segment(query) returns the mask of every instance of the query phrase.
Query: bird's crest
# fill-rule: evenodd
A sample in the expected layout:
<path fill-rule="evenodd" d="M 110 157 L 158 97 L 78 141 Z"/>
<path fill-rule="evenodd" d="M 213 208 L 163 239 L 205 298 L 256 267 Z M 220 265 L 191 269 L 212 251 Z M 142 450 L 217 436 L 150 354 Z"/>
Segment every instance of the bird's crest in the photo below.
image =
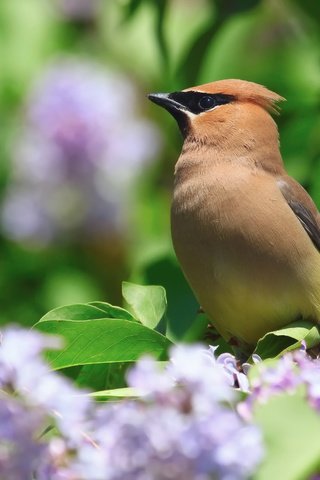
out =
<path fill-rule="evenodd" d="M 186 89 L 183 91 L 196 91 L 213 94 L 224 94 L 233 96 L 236 101 L 245 102 L 249 102 L 257 104 L 261 106 L 268 111 L 272 113 L 278 113 L 279 109 L 276 103 L 286 100 L 276 93 L 269 90 L 265 87 L 256 83 L 237 79 L 229 79 L 227 80 L 222 80 Z"/>

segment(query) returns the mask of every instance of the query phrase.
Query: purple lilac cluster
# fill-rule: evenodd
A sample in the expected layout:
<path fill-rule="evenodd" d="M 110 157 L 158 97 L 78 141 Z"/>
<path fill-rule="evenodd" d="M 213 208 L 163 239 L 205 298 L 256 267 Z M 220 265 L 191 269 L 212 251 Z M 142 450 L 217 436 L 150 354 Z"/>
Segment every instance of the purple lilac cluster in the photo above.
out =
<path fill-rule="evenodd" d="M 56 338 L 43 336 L 36 332 L 29 332 L 12 328 L 4 331 L 1 342 L 0 355 L 0 479 L 10 479 L 29 480 L 34 477 L 38 480 L 72 480 L 76 478 L 69 466 L 71 452 L 76 451 L 87 439 L 86 431 L 92 406 L 88 397 L 75 389 L 67 379 L 51 371 L 40 355 L 45 348 L 51 349 L 58 348 L 60 344 Z M 46 430 L 54 427 L 54 433 L 50 434 L 50 442 L 45 434 Z"/>
<path fill-rule="evenodd" d="M 253 376 L 250 382 L 250 394 L 242 405 L 239 405 L 239 410 L 244 417 L 251 418 L 252 408 L 256 402 L 265 403 L 270 398 L 278 394 L 285 393 L 294 393 L 300 388 L 305 388 L 306 397 L 310 405 L 320 412 L 320 358 L 311 358 L 306 350 L 305 346 L 302 346 L 300 350 L 296 350 L 283 356 L 279 359 L 262 362 Z"/>
<path fill-rule="evenodd" d="M 66 378 L 51 371 L 41 357 L 43 348 L 55 348 L 59 346 L 56 339 L 16 329 L 4 330 L 0 351 L 0 433 L 2 440 L 0 444 L 0 478 L 48 480 L 177 480 L 183 478 L 187 480 L 208 480 L 213 478 L 233 480 L 249 478 L 261 461 L 263 454 L 261 434 L 255 426 L 242 420 L 235 411 L 238 393 L 230 386 L 232 382 L 230 374 L 214 356 L 213 352 L 196 346 L 179 346 L 172 349 L 172 358 L 166 369 L 161 368 L 152 358 L 142 358 L 128 374 L 128 384 L 140 394 L 139 399 L 105 404 L 95 404 L 85 392 L 75 389 Z M 51 432 L 44 434 L 49 425 L 56 427 Z"/>
<path fill-rule="evenodd" d="M 57 61 L 43 73 L 28 99 L 22 124 L 15 140 L 12 154 L 13 170 L 12 177 L 3 203 L 1 212 L 3 229 L 13 239 L 47 243 L 59 236 L 82 233 L 91 236 L 98 232 L 122 232 L 127 220 L 127 211 L 137 178 L 150 163 L 154 162 L 160 149 L 160 138 L 158 132 L 152 124 L 139 116 L 136 89 L 131 81 L 124 76 L 109 70 L 93 61 L 76 58 L 65 58 Z"/>
<path fill-rule="evenodd" d="M 263 454 L 261 434 L 255 426 L 244 423 L 231 407 L 235 405 L 236 393 L 230 386 L 230 378 L 221 365 L 217 363 L 212 352 L 206 351 L 201 347 L 192 347 L 181 346 L 173 348 L 171 362 L 166 370 L 161 370 L 153 359 L 147 358 L 140 360 L 127 377 L 129 385 L 144 395 L 140 400 L 122 403 L 98 412 L 95 431 L 97 442 L 100 446 L 98 450 L 89 445 L 81 451 L 79 471 L 85 472 L 85 478 L 120 480 L 169 480 L 173 479 L 200 480 L 209 480 L 213 478 L 224 480 L 249 478 L 261 461 Z M 99 465 L 99 477 L 92 467 L 92 457 Z"/>

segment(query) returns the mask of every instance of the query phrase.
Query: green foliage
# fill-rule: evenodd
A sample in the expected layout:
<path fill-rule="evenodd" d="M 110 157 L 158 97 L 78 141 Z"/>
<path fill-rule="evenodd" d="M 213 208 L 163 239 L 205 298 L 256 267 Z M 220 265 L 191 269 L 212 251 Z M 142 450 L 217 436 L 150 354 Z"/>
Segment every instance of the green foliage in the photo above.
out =
<path fill-rule="evenodd" d="M 98 392 L 94 392 L 89 395 L 93 397 L 98 400 L 114 399 L 125 398 L 135 398 L 139 396 L 139 393 L 134 390 L 133 388 L 128 387 L 126 388 L 120 388 L 111 390 L 107 390 Z"/>
<path fill-rule="evenodd" d="M 320 424 L 320 419 L 319 414 L 315 413 L 306 403 L 300 394 L 294 395 L 283 395 L 270 399 L 266 404 L 258 406 L 255 412 L 254 419 L 262 428 L 267 448 L 267 452 L 266 459 L 255 476 L 255 480 L 268 480 L 272 478 L 280 478 L 283 480 L 291 480 L 308 479 L 315 470 L 319 464 L 320 452 L 320 445 L 318 440 Z"/>
<path fill-rule="evenodd" d="M 269 332 L 263 337 L 258 342 L 254 353 L 259 355 L 263 359 L 276 357 L 282 355 L 286 352 L 300 348 L 303 342 L 308 349 L 314 348 L 313 347 L 320 344 L 320 330 L 319 326 L 313 324 L 313 323 L 305 321 L 296 321 L 281 329 L 275 331 Z"/>
<path fill-rule="evenodd" d="M 202 321 L 197 314 L 199 307 L 194 295 L 186 281 L 177 262 L 172 253 L 166 252 L 154 255 L 150 258 L 142 259 L 136 267 L 132 276 L 134 281 L 141 282 L 146 285 L 158 283 L 164 287 L 168 299 L 168 303 L 165 317 L 167 322 L 167 336 L 174 341 L 189 339 L 190 341 L 198 338 L 203 330 Z M 206 327 L 207 322 L 204 322 Z"/>
<path fill-rule="evenodd" d="M 59 369 L 79 365 L 103 363 L 116 362 L 131 362 L 136 360 L 143 354 L 147 353 L 155 355 L 157 359 L 165 355 L 170 344 L 162 335 L 134 322 L 120 319 L 106 319 L 74 321 L 72 319 L 64 320 L 47 321 L 36 324 L 36 328 L 42 332 L 62 336 L 67 345 L 60 351 L 53 351 L 48 354 L 48 358 L 54 369 Z"/>
<path fill-rule="evenodd" d="M 70 320 L 74 321 L 83 320 L 91 320 L 105 318 L 113 319 L 114 318 L 137 321 L 128 311 L 122 308 L 114 306 L 108 303 L 102 302 L 91 302 L 87 304 L 76 304 L 59 307 L 49 312 L 40 319 L 40 322 L 54 320 L 58 321 L 65 320 Z"/>
<path fill-rule="evenodd" d="M 58 335 L 63 339 L 62 349 L 48 352 L 48 358 L 53 369 L 62 369 L 78 366 L 115 363 L 135 362 L 142 354 L 151 354 L 157 358 L 165 358 L 171 342 L 164 336 L 153 329 L 157 327 L 166 310 L 166 301 L 165 290 L 161 287 L 154 286 L 146 287 L 132 284 L 125 282 L 123 286 L 123 295 L 134 313 L 135 317 L 123 308 L 115 307 L 107 303 L 99 302 L 84 304 L 76 304 L 58 308 L 46 314 L 34 327 L 44 333 Z M 81 383 L 90 384 L 89 376 L 93 373 L 87 370 L 81 374 Z M 109 371 L 105 368 L 99 371 L 104 375 Z"/>
<path fill-rule="evenodd" d="M 145 286 L 137 285 L 127 282 L 123 282 L 122 291 L 124 300 L 128 306 L 128 308 L 137 319 L 144 325 L 149 328 L 154 329 L 159 326 L 160 322 L 163 318 L 167 308 L 167 302 L 165 289 L 160 286 Z"/>

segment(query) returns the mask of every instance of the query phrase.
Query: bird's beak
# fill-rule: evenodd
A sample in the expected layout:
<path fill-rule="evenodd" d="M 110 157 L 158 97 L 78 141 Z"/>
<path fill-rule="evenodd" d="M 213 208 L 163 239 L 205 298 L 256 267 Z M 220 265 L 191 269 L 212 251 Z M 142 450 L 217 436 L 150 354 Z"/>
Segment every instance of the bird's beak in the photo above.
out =
<path fill-rule="evenodd" d="M 182 110 L 186 108 L 183 105 L 176 101 L 171 98 L 169 93 L 152 93 L 148 95 L 149 99 L 156 104 L 157 104 L 169 111 L 174 117 L 177 112 Z"/>
<path fill-rule="evenodd" d="M 184 137 L 187 135 L 189 128 L 189 121 L 186 107 L 172 98 L 172 94 L 168 93 L 152 93 L 147 96 L 151 101 L 164 108 L 175 118 L 177 122 L 181 132 Z"/>

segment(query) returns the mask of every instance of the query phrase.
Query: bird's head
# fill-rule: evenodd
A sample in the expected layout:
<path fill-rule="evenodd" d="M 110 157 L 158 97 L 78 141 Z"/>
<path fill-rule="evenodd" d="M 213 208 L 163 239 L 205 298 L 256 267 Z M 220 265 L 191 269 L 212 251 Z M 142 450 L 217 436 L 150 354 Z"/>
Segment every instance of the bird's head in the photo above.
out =
<path fill-rule="evenodd" d="M 223 137 L 227 138 L 235 132 L 239 134 L 249 132 L 251 128 L 266 127 L 268 123 L 276 128 L 274 122 L 269 114 L 277 112 L 276 105 L 278 101 L 284 100 L 281 96 L 256 83 L 234 79 L 228 79 L 214 82 L 171 93 L 155 93 L 148 96 L 150 100 L 168 110 L 176 120 L 184 137 L 202 141 L 209 140 L 214 144 L 219 142 Z"/>

